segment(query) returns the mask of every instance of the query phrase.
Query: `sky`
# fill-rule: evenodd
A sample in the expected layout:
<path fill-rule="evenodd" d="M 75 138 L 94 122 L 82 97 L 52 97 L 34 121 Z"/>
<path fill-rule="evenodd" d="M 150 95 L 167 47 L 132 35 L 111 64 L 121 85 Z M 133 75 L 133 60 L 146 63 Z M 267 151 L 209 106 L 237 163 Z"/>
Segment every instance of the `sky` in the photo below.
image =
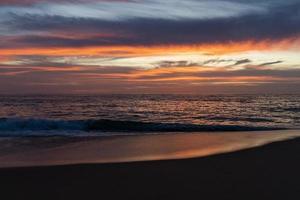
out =
<path fill-rule="evenodd" d="M 39 93 L 43 94 L 64 93 L 80 94 L 123 93 L 184 93 L 199 94 L 232 93 L 300 93 L 300 0 L 294 0 L 153 0 L 0 0 L 0 94 L 24 94 Z"/>

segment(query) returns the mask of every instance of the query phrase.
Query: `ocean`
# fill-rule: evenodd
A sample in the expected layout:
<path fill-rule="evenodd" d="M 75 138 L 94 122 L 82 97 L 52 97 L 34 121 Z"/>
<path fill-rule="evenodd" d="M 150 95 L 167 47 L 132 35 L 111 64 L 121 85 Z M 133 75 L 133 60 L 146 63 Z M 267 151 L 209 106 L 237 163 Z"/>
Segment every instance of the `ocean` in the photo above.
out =
<path fill-rule="evenodd" d="M 0 96 L 0 137 L 48 136 L 104 136 L 127 135 L 158 134 L 184 132 L 207 132 L 230 131 L 254 131 L 263 130 L 296 129 L 300 128 L 300 95 L 213 95 L 209 96 L 199 95 L 4 95 Z"/>

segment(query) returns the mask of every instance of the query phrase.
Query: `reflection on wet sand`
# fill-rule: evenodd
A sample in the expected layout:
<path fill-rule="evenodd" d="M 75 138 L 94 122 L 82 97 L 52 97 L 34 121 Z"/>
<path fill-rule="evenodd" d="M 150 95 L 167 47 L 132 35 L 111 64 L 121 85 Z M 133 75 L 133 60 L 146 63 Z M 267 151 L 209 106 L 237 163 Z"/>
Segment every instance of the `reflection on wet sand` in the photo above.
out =
<path fill-rule="evenodd" d="M 154 160 L 177 159 L 198 157 L 221 153 L 229 152 L 258 146 L 276 141 L 284 140 L 300 136 L 300 131 L 296 130 L 287 130 L 285 131 L 240 132 L 212 133 L 180 133 L 176 134 L 133 136 L 111 137 L 74 138 L 62 137 L 36 138 L 4 138 L 0 140 L 1 145 L 0 152 L 0 167 L 40 166 L 73 164 L 90 163 L 101 163 L 124 162 Z"/>

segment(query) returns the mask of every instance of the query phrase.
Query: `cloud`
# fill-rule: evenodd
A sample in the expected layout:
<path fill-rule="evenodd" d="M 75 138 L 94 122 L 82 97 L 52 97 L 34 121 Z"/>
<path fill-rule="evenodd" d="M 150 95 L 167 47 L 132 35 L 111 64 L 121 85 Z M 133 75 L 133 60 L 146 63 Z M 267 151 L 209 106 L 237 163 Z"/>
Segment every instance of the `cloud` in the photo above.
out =
<path fill-rule="evenodd" d="M 180 60 L 182 61 L 161 61 L 156 63 L 152 63 L 159 68 L 177 67 L 186 67 L 195 66 L 199 65 L 199 63 L 195 63 L 188 61 L 184 60 Z"/>
<path fill-rule="evenodd" d="M 130 19 L 121 17 L 115 20 L 108 20 L 101 18 L 94 17 L 74 16 L 70 15 L 65 11 L 65 15 L 51 14 L 29 12 L 27 13 L 13 12 L 6 13 L 2 18 L 2 27 L 9 31 L 3 37 L 7 36 L 10 40 L 0 43 L 0 47 L 4 48 L 16 46 L 66 46 L 70 47 L 93 46 L 118 45 L 172 45 L 217 43 L 237 41 L 244 41 L 251 40 L 255 41 L 264 40 L 278 40 L 286 38 L 297 38 L 300 33 L 300 16 L 298 15 L 300 8 L 300 2 L 288 1 L 288 3 L 277 5 L 266 4 L 266 11 L 262 12 L 246 12 L 240 15 L 221 17 L 198 17 L 190 18 L 184 17 L 179 20 L 163 16 L 164 13 L 168 14 L 173 13 L 172 8 L 165 7 L 169 12 L 164 11 L 159 15 L 154 13 L 153 16 L 134 16 Z M 214 6 L 218 5 L 216 9 L 222 9 L 226 10 L 219 1 L 212 1 Z M 59 33 L 62 33 L 74 33 L 74 38 L 67 38 Z M 89 36 L 90 33 L 98 33 L 100 36 Z M 10 38 L 11 34 L 16 34 L 20 37 Z M 149 5 L 141 3 L 147 11 Z M 113 36 L 102 36 L 100 35 L 113 33 Z M 87 37 L 76 37 L 76 35 L 85 35 L 86 33 Z M 240 5 L 231 2 L 233 7 Z M 210 6 L 212 5 L 207 1 L 203 1 Z M 78 9 L 75 13 L 80 13 L 80 7 Z M 151 0 L 154 5 L 159 6 L 161 3 L 154 4 Z M 166 5 L 172 4 L 170 0 Z M 181 6 L 175 6 L 180 10 Z M 47 12 L 53 12 L 50 8 Z M 99 13 L 95 11 L 87 13 Z M 119 5 L 119 10 L 123 7 Z M 197 13 L 201 13 L 197 8 Z M 187 11 L 182 13 L 191 13 Z M 107 13 L 111 10 L 107 9 Z M 60 9 L 63 11 L 67 9 Z"/>
<path fill-rule="evenodd" d="M 242 92 L 248 90 L 259 92 L 274 91 L 271 89 L 276 87 L 277 92 L 297 91 L 295 86 L 300 86 L 300 69 L 288 70 L 270 70 L 254 68 L 231 71 L 224 68 L 220 68 L 212 70 L 201 66 L 193 67 L 174 67 L 149 69 L 114 67 L 108 66 L 106 67 L 83 67 L 82 70 L 47 70 L 47 67 L 39 70 L 29 68 L 17 69 L 8 69 L 0 68 L 0 83 L 5 83 L 0 85 L 0 92 L 8 91 L 7 87 L 16 91 L 33 91 L 63 92 L 78 93 L 79 91 L 94 92 L 124 93 L 129 92 L 158 93 L 163 92 L 168 93 L 195 92 L 204 91 L 209 93 L 218 91 L 221 92 L 233 92 L 237 89 L 235 92 Z M 15 84 L 20 82 L 23 84 Z"/>
<path fill-rule="evenodd" d="M 157 0 L 135 1 L 100 1 L 94 0 L 82 1 L 71 1 L 66 0 L 60 1 L 56 0 L 57 1 L 26 1 L 22 3 L 31 5 L 29 6 L 21 6 L 22 4 L 17 4 L 21 1 L 13 1 L 11 5 L 20 5 L 18 6 L 7 6 L 0 10 L 4 13 L 17 13 L 21 15 L 32 14 L 38 15 L 70 17 L 75 18 L 85 18 L 102 19 L 110 21 L 120 21 L 128 19 L 139 18 L 164 19 L 174 19 L 178 20 L 185 19 L 204 19 L 239 16 L 246 13 L 263 12 L 265 7 L 245 3 L 226 1 L 216 0 L 212 1 L 206 0 L 199 1 L 195 0 L 187 0 L 183 1 L 179 0 L 167 0 L 163 1 Z M 3 2 L 7 4 L 7 1 Z"/>
<path fill-rule="evenodd" d="M 246 64 L 248 64 L 252 62 L 250 59 L 222 59 L 216 58 L 218 59 L 211 59 L 207 60 L 202 63 L 204 65 L 214 65 L 218 64 L 217 65 L 221 64 L 233 67 L 236 66 Z"/>
<path fill-rule="evenodd" d="M 237 66 L 243 64 L 251 63 L 252 61 L 248 59 L 240 59 L 242 60 L 238 60 L 231 66 Z"/>
<path fill-rule="evenodd" d="M 260 64 L 260 66 L 268 66 L 277 64 L 282 63 L 284 62 L 282 61 L 275 61 L 273 62 L 268 62 Z"/>
<path fill-rule="evenodd" d="M 229 91 L 234 88 L 248 92 L 252 87 L 259 91 L 270 91 L 281 85 L 283 91 L 290 91 L 300 84 L 300 74 L 297 55 L 299 48 L 300 33 L 300 2 L 296 0 L 253 0 L 249 1 L 237 0 L 167 0 L 163 1 L 155 0 L 136 1 L 82 0 L 0 0 L 0 92 L 11 91 L 46 91 L 77 92 L 81 91 L 116 92 L 171 92 L 198 91 L 200 87 L 205 91 L 210 92 L 217 88 Z M 290 90 L 287 86 L 293 86 Z"/>
<path fill-rule="evenodd" d="M 0 5 L 4 6 L 16 6 L 29 5 L 45 3 L 76 3 L 99 2 L 110 2 L 108 1 L 115 2 L 125 2 L 128 0 L 0 0 Z"/>

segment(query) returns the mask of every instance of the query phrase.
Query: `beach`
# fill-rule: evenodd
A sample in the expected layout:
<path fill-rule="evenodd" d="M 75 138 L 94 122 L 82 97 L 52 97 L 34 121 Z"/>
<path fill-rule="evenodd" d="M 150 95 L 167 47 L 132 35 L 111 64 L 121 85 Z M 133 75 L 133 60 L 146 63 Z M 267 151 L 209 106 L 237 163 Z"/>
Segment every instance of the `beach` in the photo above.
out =
<path fill-rule="evenodd" d="M 45 166 L 79 164 L 112 163 L 161 160 L 182 159 L 207 156 L 261 146 L 273 142 L 285 140 L 293 138 L 300 137 L 299 130 L 276 130 L 272 131 L 212 132 L 202 132 L 188 133 L 184 132 L 159 134 L 140 134 L 116 136 L 98 137 L 64 137 L 60 136 L 44 137 L 4 137 L 0 139 L 0 168 L 11 167 L 22 167 Z"/>
<path fill-rule="evenodd" d="M 226 149 L 223 153 L 219 151 L 200 156 L 192 155 L 186 157 L 180 156 L 171 159 L 161 158 L 149 161 L 104 163 L 88 163 L 51 166 L 44 165 L 39 167 L 35 166 L 27 167 L 8 167 L 0 169 L 0 177 L 1 195 L 7 197 L 4 199 L 297 199 L 300 190 L 299 183 L 300 171 L 300 157 L 298 153 L 300 149 L 300 139 L 296 139 L 297 130 L 291 136 L 284 139 L 280 138 L 265 141 L 255 139 L 260 143 L 253 143 L 247 142 L 248 147 L 244 149 Z M 46 151 L 40 151 L 40 157 L 47 157 Z M 87 139 L 88 146 L 92 149 L 91 141 Z M 89 153 L 81 149 L 81 155 Z M 193 142 L 188 145 L 193 149 Z M 20 155 L 20 151 L 14 153 Z M 67 142 L 73 145 L 74 142 Z M 191 141 L 196 141 L 193 137 Z"/>
<path fill-rule="evenodd" d="M 94 0 L 0 0 L 0 200 L 194 200 L 300 200 L 300 0 Z"/>

